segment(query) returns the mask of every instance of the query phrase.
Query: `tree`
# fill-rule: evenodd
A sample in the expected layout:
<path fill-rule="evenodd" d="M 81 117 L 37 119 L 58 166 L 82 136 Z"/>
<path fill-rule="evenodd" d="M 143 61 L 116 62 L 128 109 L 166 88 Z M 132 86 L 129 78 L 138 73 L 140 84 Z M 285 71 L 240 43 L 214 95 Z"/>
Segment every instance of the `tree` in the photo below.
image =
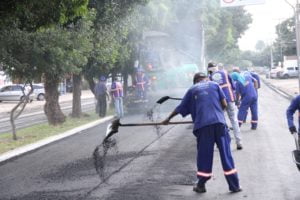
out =
<path fill-rule="evenodd" d="M 43 27 L 49 27 L 56 24 L 64 24 L 71 20 L 75 19 L 79 16 L 83 16 L 87 11 L 88 0 L 50 0 L 52 1 L 42 0 L 19 1 L 17 0 L 2 0 L 0 6 L 0 28 L 7 28 L 12 26 L 16 26 L 22 30 L 26 30 L 30 32 L 34 32 L 39 29 Z"/>
<path fill-rule="evenodd" d="M 218 61 L 232 63 L 238 59 L 239 53 L 238 45 L 237 44 L 238 40 L 247 29 L 252 20 L 250 14 L 245 11 L 243 7 L 227 8 L 220 8 L 218 0 L 205 0 L 201 1 L 191 0 L 179 0 L 175 2 L 168 0 L 154 0 L 149 3 L 148 8 L 145 9 L 144 25 L 146 23 L 149 29 L 166 32 L 172 35 L 176 29 L 172 28 L 177 26 L 183 23 L 187 23 L 200 26 L 203 25 L 205 32 L 206 53 L 208 58 Z M 187 27 L 182 34 L 189 34 L 189 28 Z M 147 19 L 147 15 L 151 19 Z"/>
<path fill-rule="evenodd" d="M 296 44 L 295 25 L 294 18 L 289 18 L 276 26 L 276 31 L 277 37 L 273 45 L 274 47 L 274 62 L 283 61 L 283 56 L 285 55 L 289 56 L 292 55 L 296 55 Z"/>
<path fill-rule="evenodd" d="M 132 27 L 135 21 L 127 20 L 131 17 L 138 5 L 145 3 L 148 0 L 122 0 L 104 1 L 90 0 L 89 7 L 95 9 L 97 14 L 94 23 L 95 30 L 92 36 L 93 40 L 93 50 L 89 56 L 87 65 L 84 67 L 83 71 L 85 79 L 88 81 L 91 91 L 93 92 L 95 84 L 94 79 L 102 75 L 108 76 L 112 72 L 116 73 L 117 71 L 121 72 L 121 64 L 127 63 L 128 55 L 129 55 L 127 51 L 132 51 L 128 47 L 127 39 L 130 35 L 130 27 Z"/>
<path fill-rule="evenodd" d="M 23 95 L 26 98 L 22 98 L 15 107 L 11 110 L 10 115 L 10 123 L 11 121 L 13 139 L 17 141 L 17 136 L 16 132 L 15 121 L 22 113 L 27 104 L 30 100 L 29 99 L 30 94 L 33 93 L 32 82 L 36 77 L 34 71 L 37 68 L 33 67 L 29 67 L 31 62 L 34 58 L 32 56 L 32 45 L 33 47 L 32 39 L 33 35 L 26 32 L 24 35 L 23 31 L 17 29 L 15 30 L 4 30 L 0 36 L 0 58 L 2 65 L 3 70 L 5 70 L 13 79 L 17 79 L 21 80 L 25 83 L 22 89 Z M 29 93 L 25 94 L 24 90 L 25 88 L 25 84 L 29 84 L 31 89 Z"/>
<path fill-rule="evenodd" d="M 264 42 L 265 41 L 259 40 L 258 40 L 255 46 L 255 49 L 260 52 L 264 50 L 266 46 Z"/>
<path fill-rule="evenodd" d="M 81 104 L 81 95 L 82 73 L 82 68 L 86 65 L 88 57 L 92 50 L 92 32 L 94 31 L 92 27 L 93 23 L 92 21 L 94 18 L 95 13 L 94 10 L 90 10 L 89 14 L 86 16 L 81 18 L 80 20 L 76 20 L 73 24 L 69 24 L 69 28 L 68 29 L 71 33 L 71 41 L 73 45 L 74 50 L 76 50 L 76 54 L 75 56 L 76 60 L 74 64 L 77 66 L 76 70 L 74 71 L 72 76 L 73 82 L 73 95 L 72 110 L 71 117 L 79 117 L 82 115 Z"/>
<path fill-rule="evenodd" d="M 5 69 L 13 74 L 19 75 L 23 73 L 26 74 L 30 73 L 36 76 L 43 76 L 45 80 L 46 103 L 44 109 L 48 119 L 49 123 L 55 125 L 64 122 L 65 117 L 60 108 L 58 101 L 59 94 L 57 89 L 60 79 L 67 73 L 72 73 L 78 71 L 78 65 L 84 65 L 87 60 L 82 51 L 76 47 L 76 43 L 74 37 L 66 27 L 70 23 L 86 13 L 88 0 L 55 0 L 50 2 L 43 0 L 34 0 L 29 3 L 21 1 L 4 1 L 0 8 L 1 13 L 0 30 L 4 33 L 1 41 L 1 61 L 6 65 Z M 28 36 L 30 47 L 25 51 L 22 47 L 22 42 L 13 41 L 12 34 L 14 32 L 24 36 Z M 29 57 L 24 65 L 22 61 L 25 55 Z M 13 45 L 7 45 L 7 38 L 10 38 Z"/>

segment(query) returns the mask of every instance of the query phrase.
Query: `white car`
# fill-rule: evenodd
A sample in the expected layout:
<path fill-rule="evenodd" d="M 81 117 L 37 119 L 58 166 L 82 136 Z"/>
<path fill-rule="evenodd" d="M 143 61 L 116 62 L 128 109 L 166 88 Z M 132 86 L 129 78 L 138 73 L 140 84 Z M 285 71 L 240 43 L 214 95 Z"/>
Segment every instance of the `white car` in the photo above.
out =
<path fill-rule="evenodd" d="M 24 99 L 24 95 L 22 91 L 23 85 L 15 84 L 11 84 L 13 85 L 8 85 L 1 88 L 0 93 L 0 102 L 5 101 L 20 101 L 23 97 Z M 32 94 L 28 97 L 30 98 L 30 102 L 34 99 L 35 95 L 33 94 Z M 26 87 L 24 90 L 25 94 L 28 94 L 29 91 Z"/>
<path fill-rule="evenodd" d="M 294 77 L 298 77 L 298 67 L 294 66 L 296 67 L 289 67 L 283 68 L 283 70 L 279 72 L 279 77 L 282 78 L 286 79 L 289 78 Z"/>
<path fill-rule="evenodd" d="M 271 79 L 278 78 L 279 78 L 279 75 L 282 70 L 282 68 L 279 67 L 271 69 L 270 73 L 270 77 Z"/>
<path fill-rule="evenodd" d="M 34 93 L 37 100 L 41 101 L 45 100 L 45 90 L 43 85 L 41 84 L 33 84 L 33 90 L 34 88 L 33 93 Z"/>

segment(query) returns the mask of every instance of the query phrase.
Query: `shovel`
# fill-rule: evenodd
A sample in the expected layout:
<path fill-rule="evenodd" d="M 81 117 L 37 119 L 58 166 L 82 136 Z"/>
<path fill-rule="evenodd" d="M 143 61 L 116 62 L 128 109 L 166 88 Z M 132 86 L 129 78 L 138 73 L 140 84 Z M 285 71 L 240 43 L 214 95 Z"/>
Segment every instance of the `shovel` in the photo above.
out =
<path fill-rule="evenodd" d="M 157 123 L 136 123 L 122 124 L 120 123 L 120 119 L 117 119 L 113 121 L 107 126 L 106 137 L 105 136 L 104 141 L 106 141 L 113 135 L 118 132 L 119 127 L 122 126 L 151 126 L 166 125 L 161 122 Z M 167 125 L 187 124 L 191 124 L 194 122 L 190 121 L 182 121 L 180 122 L 169 122 Z"/>
<path fill-rule="evenodd" d="M 294 161 L 299 171 L 300 171 L 300 151 L 298 139 L 298 133 L 293 133 L 293 134 L 295 141 L 296 147 L 296 151 L 295 149 L 292 153 Z"/>
<path fill-rule="evenodd" d="M 168 100 L 168 99 L 177 100 L 182 100 L 182 98 L 176 98 L 168 96 L 163 96 L 165 97 L 161 97 L 156 103 L 161 104 Z"/>

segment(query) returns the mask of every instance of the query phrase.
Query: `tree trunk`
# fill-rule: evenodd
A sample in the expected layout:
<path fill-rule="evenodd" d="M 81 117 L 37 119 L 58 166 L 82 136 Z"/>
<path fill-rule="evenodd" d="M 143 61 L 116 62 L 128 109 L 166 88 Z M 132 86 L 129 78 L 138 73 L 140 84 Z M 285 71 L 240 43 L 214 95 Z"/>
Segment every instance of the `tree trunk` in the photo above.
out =
<path fill-rule="evenodd" d="M 94 89 L 96 84 L 95 83 L 93 79 L 94 78 L 86 77 L 85 77 L 88 82 L 89 86 L 90 89 L 93 94 L 95 95 Z"/>
<path fill-rule="evenodd" d="M 81 104 L 81 90 L 82 78 L 80 74 L 78 75 L 73 74 L 73 94 L 72 111 L 72 117 L 76 117 L 78 118 L 80 117 L 82 113 Z"/>
<path fill-rule="evenodd" d="M 45 78 L 45 98 L 46 102 L 44 107 L 44 111 L 47 117 L 48 121 L 49 124 L 54 125 L 62 124 L 65 120 L 66 118 L 62 111 L 61 110 L 59 103 L 59 93 L 58 88 L 59 84 L 59 80 L 56 80 L 56 79 L 46 75 Z"/>
<path fill-rule="evenodd" d="M 126 71 L 124 74 L 123 72 L 124 84 L 123 86 L 124 90 L 124 96 L 127 96 L 128 82 L 128 74 Z"/>
<path fill-rule="evenodd" d="M 24 90 L 22 90 L 24 98 L 21 98 L 17 105 L 14 107 L 13 108 L 10 113 L 10 121 L 12 128 L 12 130 L 13 140 L 17 140 L 17 136 L 16 129 L 15 121 L 22 113 L 25 108 L 27 103 L 31 101 L 30 98 L 30 96 L 33 92 L 33 87 L 31 82 L 30 85 L 31 88 L 28 94 L 27 93 L 26 95 Z M 18 109 L 21 105 L 21 109 L 19 111 Z"/>

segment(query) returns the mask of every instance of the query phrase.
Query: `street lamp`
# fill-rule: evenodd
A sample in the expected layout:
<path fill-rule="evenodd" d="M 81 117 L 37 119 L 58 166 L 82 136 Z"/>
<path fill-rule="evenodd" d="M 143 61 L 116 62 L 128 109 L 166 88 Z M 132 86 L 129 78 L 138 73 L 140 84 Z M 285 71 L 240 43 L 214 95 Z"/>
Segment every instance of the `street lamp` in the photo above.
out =
<path fill-rule="evenodd" d="M 299 37 L 300 31 L 300 24 L 299 13 L 300 9 L 299 0 L 296 1 L 296 7 L 295 7 L 287 0 L 285 0 L 286 3 L 290 5 L 293 9 L 294 10 L 295 22 L 296 41 L 296 45 L 297 59 L 298 75 L 298 79 L 299 95 L 300 93 L 300 35 Z"/>

